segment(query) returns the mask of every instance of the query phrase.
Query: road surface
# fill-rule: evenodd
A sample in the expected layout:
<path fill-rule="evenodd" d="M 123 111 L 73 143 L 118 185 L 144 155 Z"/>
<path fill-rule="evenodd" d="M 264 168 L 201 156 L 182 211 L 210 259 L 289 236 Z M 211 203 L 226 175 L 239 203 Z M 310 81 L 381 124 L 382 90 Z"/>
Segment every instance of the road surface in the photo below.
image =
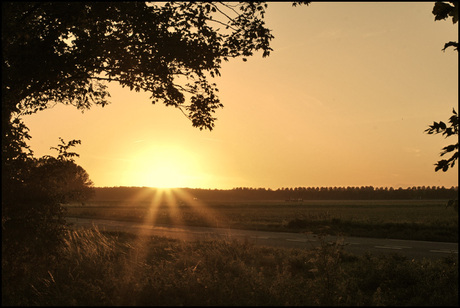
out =
<path fill-rule="evenodd" d="M 314 235 L 309 235 L 302 233 L 276 232 L 232 229 L 200 227 L 156 225 L 154 226 L 135 222 L 67 217 L 67 222 L 72 223 L 76 227 L 90 227 L 97 226 L 99 230 L 132 232 L 137 234 L 154 235 L 185 240 L 212 239 L 224 238 L 229 239 L 241 239 L 250 241 L 257 245 L 262 245 L 275 247 L 298 248 L 313 248 L 321 243 L 321 239 Z M 375 254 L 396 252 L 411 258 L 421 259 L 422 258 L 434 258 L 445 257 L 451 255 L 458 257 L 458 243 L 454 243 L 423 241 L 355 237 L 346 237 L 341 239 L 334 236 L 327 236 L 322 240 L 331 243 L 340 240 L 345 250 L 352 253 L 361 254 L 368 252 Z"/>

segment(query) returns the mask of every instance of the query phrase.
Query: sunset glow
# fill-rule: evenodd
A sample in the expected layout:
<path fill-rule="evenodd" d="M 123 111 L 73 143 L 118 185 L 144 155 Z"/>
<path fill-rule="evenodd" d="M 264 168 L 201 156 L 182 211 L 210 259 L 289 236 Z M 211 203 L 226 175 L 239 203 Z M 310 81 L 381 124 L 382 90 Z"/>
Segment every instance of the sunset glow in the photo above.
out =
<path fill-rule="evenodd" d="M 193 154 L 179 147 L 169 146 L 162 147 L 154 146 L 147 147 L 146 149 L 140 151 L 133 156 L 132 164 L 129 169 L 131 173 L 127 175 L 126 181 L 129 183 L 137 183 L 136 186 L 144 186 L 160 188 L 167 188 L 186 187 L 192 185 L 198 178 L 200 174 L 200 162 L 195 158 Z"/>
<path fill-rule="evenodd" d="M 356 186 L 392 187 L 437 186 L 458 186 L 458 165 L 447 172 L 434 172 L 434 165 L 440 158 L 441 148 L 453 142 L 438 135 L 428 135 L 423 131 L 434 121 L 447 121 L 458 104 L 458 52 L 452 48 L 442 51 L 445 42 L 458 39 L 458 26 L 449 21 L 435 21 L 432 12 L 434 2 L 314 2 L 307 6 L 294 7 L 288 2 L 269 2 L 265 21 L 275 37 L 271 45 L 274 51 L 266 59 L 257 53 L 245 62 L 238 58 L 222 64 L 221 77 L 215 79 L 224 108 L 217 110 L 214 131 L 200 131 L 177 109 L 164 106 L 160 103 L 152 105 L 148 93 L 131 91 L 114 83 L 109 85 L 112 103 L 103 108 L 95 107 L 83 114 L 71 106 L 58 106 L 23 118 L 33 138 L 29 142 L 36 156 L 51 154 L 50 147 L 56 145 L 61 137 L 66 140 L 81 139 L 82 143 L 74 150 L 81 155 L 76 161 L 88 172 L 95 186 L 128 186 L 177 187 L 230 189 L 236 187 L 262 187 L 275 189 L 285 187 Z"/>

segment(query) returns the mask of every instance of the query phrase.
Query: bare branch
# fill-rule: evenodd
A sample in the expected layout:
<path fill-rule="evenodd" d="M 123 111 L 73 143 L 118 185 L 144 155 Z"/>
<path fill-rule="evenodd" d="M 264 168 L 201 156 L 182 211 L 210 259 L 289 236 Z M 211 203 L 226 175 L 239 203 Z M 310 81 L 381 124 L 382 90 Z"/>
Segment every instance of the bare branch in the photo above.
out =
<path fill-rule="evenodd" d="M 239 15 L 239 13 L 233 8 L 234 7 L 228 4 L 226 4 L 223 2 L 219 2 L 220 4 L 232 10 L 235 14 Z M 233 6 L 235 7 L 238 5 Z"/>
<path fill-rule="evenodd" d="M 218 20 L 213 19 L 209 18 L 206 18 L 206 20 L 216 22 L 214 23 L 218 23 L 225 26 L 226 27 L 230 28 L 232 30 L 237 31 L 237 29 L 228 24 L 226 24 Z"/>
<path fill-rule="evenodd" d="M 183 115 L 190 121 L 193 122 L 191 118 L 184 112 L 181 106 L 176 106 L 176 108 L 180 110 Z"/>
<path fill-rule="evenodd" d="M 214 3 L 209 3 L 212 5 L 216 8 L 216 10 L 226 17 L 231 21 L 234 22 L 234 19 L 229 16 L 224 12 L 217 7 Z M 239 15 L 236 11 L 235 13 L 238 15 Z M 220 3 L 224 5 L 226 4 Z M 234 9 L 231 10 L 235 11 Z"/>

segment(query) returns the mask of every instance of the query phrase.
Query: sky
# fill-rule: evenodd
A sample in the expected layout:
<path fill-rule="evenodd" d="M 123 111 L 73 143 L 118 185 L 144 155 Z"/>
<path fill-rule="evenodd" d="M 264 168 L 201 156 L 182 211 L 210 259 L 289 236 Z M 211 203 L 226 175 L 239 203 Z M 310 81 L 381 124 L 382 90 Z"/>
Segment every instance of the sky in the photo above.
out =
<path fill-rule="evenodd" d="M 429 135 L 423 132 L 434 121 L 448 121 L 454 107 L 458 112 L 458 52 L 450 48 L 443 52 L 444 43 L 458 40 L 458 25 L 449 20 L 434 22 L 433 2 L 314 2 L 307 6 L 294 7 L 288 2 L 270 2 L 265 16 L 267 26 L 273 31 L 272 54 L 264 59 L 259 52 L 245 62 L 235 58 L 222 65 L 221 76 L 215 79 L 224 108 L 217 111 L 215 127 L 211 132 L 192 127 L 191 123 L 178 109 L 158 104 L 152 105 L 148 93 L 135 92 L 110 83 L 111 104 L 103 108 L 96 106 L 83 113 L 74 107 L 61 105 L 23 118 L 33 138 L 28 142 L 36 157 L 56 153 L 49 148 L 58 145 L 60 136 L 65 140 L 80 139 L 82 143 L 73 149 L 81 156 L 75 161 L 85 169 L 96 187 L 121 186 L 176 187 L 227 189 L 238 187 L 270 188 L 299 187 L 331 187 L 364 186 L 404 188 L 415 186 L 458 186 L 458 165 L 446 172 L 433 170 L 443 146 L 456 142 L 455 137 L 445 138 L 440 135 Z"/>

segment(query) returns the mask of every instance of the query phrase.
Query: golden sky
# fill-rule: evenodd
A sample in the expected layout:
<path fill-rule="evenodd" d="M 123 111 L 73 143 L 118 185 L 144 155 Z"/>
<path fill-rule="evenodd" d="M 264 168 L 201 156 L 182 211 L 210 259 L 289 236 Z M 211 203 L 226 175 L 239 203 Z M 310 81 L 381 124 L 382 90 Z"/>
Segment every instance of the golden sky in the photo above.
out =
<path fill-rule="evenodd" d="M 266 21 L 276 38 L 272 41 L 273 52 L 265 59 L 259 53 L 244 62 L 240 59 L 231 60 L 221 68 L 222 76 L 215 79 L 224 108 L 217 111 L 216 128 L 211 132 L 198 130 L 176 109 L 159 104 L 151 105 L 148 94 L 132 92 L 115 84 L 109 86 L 112 103 L 104 108 L 96 107 L 83 113 L 72 107 L 60 105 L 24 118 L 32 136 L 30 144 L 36 156 L 55 153 L 48 148 L 58 145 L 60 136 L 65 140 L 80 139 L 83 143 L 74 149 L 81 156 L 75 161 L 86 170 L 96 186 L 138 186 L 206 188 L 262 187 L 275 189 L 283 187 L 364 186 L 384 187 L 445 186 L 458 186 L 458 166 L 447 172 L 434 172 L 434 163 L 439 160 L 441 148 L 456 141 L 454 136 L 445 140 L 441 135 L 428 135 L 423 132 L 434 121 L 447 121 L 458 104 L 458 52 L 451 48 L 443 52 L 444 43 L 458 39 L 458 26 L 450 21 L 435 21 L 431 12 L 435 2 L 340 2 L 312 3 L 308 6 L 293 7 L 288 2 L 271 2 L 267 10 Z"/>

